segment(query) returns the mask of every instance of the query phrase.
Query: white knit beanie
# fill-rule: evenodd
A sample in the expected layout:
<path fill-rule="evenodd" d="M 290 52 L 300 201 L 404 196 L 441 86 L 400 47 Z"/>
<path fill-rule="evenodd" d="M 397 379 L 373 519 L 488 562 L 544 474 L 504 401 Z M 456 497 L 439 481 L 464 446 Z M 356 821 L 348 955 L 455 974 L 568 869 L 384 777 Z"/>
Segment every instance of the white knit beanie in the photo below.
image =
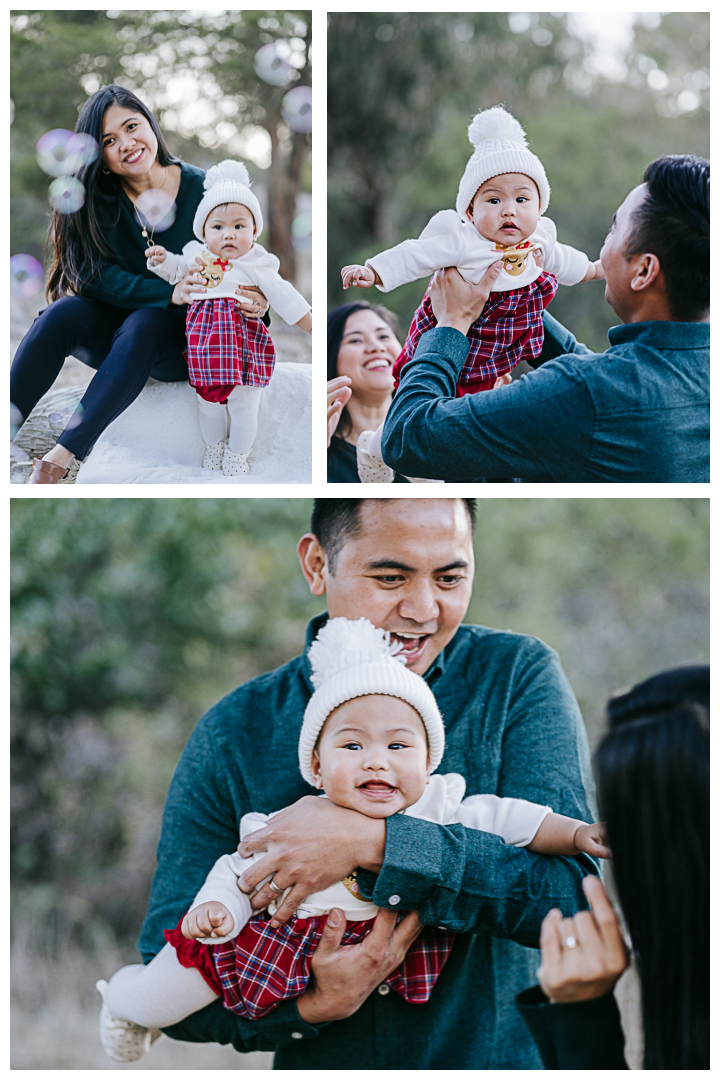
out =
<path fill-rule="evenodd" d="M 261 235 L 263 228 L 263 221 L 259 203 L 256 197 L 250 189 L 251 181 L 246 166 L 241 162 L 228 159 L 208 169 L 204 181 L 204 188 L 206 193 L 197 208 L 193 224 L 194 235 L 202 242 L 204 238 L 203 231 L 206 220 L 213 209 L 220 205 L 228 203 L 237 203 L 247 207 L 252 214 L 255 222 L 257 236 Z"/>
<path fill-rule="evenodd" d="M 299 760 L 302 777 L 313 786 L 312 753 L 327 718 L 333 710 L 346 701 L 366 695 L 377 694 L 389 695 L 406 701 L 420 714 L 427 731 L 431 772 L 436 769 L 442 758 L 444 747 L 444 726 L 434 696 L 422 677 L 406 669 L 404 658 L 395 655 L 402 646 L 392 643 L 389 632 L 374 627 L 368 619 L 349 620 L 343 617 L 331 619 L 319 632 L 308 653 L 313 672 L 311 678 L 315 691 L 307 706 L 299 741 Z"/>
<path fill-rule="evenodd" d="M 540 199 L 540 213 L 544 214 L 549 204 L 550 190 L 545 171 L 540 159 L 528 149 L 525 133 L 518 121 L 500 105 L 476 114 L 468 129 L 469 140 L 476 149 L 469 160 L 460 184 L 455 208 L 461 217 L 465 218 L 467 209 L 481 185 L 491 178 L 504 173 L 521 173 L 533 179 L 538 187 Z"/>

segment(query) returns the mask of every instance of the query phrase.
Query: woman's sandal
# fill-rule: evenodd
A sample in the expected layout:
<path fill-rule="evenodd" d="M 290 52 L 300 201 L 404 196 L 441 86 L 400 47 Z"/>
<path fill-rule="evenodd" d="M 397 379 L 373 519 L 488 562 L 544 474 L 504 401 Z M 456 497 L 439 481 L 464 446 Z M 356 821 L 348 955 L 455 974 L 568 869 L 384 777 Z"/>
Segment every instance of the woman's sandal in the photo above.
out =
<path fill-rule="evenodd" d="M 51 462 L 41 459 L 35 458 L 33 464 L 33 469 L 25 482 L 27 484 L 56 484 L 67 475 L 68 468 L 59 466 Z"/>

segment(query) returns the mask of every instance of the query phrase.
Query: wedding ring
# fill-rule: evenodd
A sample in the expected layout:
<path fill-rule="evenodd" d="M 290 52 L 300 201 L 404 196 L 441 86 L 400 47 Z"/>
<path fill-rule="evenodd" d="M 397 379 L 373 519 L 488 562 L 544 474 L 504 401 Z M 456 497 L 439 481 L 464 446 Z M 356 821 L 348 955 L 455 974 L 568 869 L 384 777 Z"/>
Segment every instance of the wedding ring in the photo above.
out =
<path fill-rule="evenodd" d="M 574 936 L 570 935 L 562 941 L 562 948 L 567 950 L 575 948 L 578 946 L 578 941 Z"/>
<path fill-rule="evenodd" d="M 282 894 L 285 890 L 276 885 L 272 877 L 267 883 L 268 886 L 275 895 L 278 896 Z"/>

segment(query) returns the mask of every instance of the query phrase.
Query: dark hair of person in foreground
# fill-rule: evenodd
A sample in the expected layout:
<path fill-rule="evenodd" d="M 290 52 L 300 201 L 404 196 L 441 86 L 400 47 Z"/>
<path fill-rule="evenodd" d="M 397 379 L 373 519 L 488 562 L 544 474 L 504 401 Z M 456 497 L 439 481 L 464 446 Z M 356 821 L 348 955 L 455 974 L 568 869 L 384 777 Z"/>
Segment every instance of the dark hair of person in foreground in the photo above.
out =
<path fill-rule="evenodd" d="M 598 746 L 594 759 L 599 804 L 613 854 L 613 870 L 619 901 L 630 935 L 641 982 L 645 1069 L 709 1069 L 709 668 L 693 667 L 663 672 L 608 703 L 609 732 Z"/>
<path fill-rule="evenodd" d="M 121 189 L 119 176 L 103 172 L 103 119 L 108 108 L 114 104 L 143 115 L 150 125 L 157 140 L 157 162 L 164 167 L 179 163 L 179 159 L 170 154 L 154 115 L 133 92 L 116 84 L 99 88 L 83 105 L 74 131 L 91 134 L 100 149 L 99 157 L 76 173 L 85 188 L 85 202 L 81 209 L 73 213 L 52 212 L 47 244 L 53 247 L 53 257 L 46 288 L 46 298 L 51 302 L 65 295 L 82 295 L 83 285 L 89 284 L 112 254 L 105 238 L 106 231 L 116 225 L 119 219 L 118 197 Z"/>
<path fill-rule="evenodd" d="M 653 161 L 646 170 L 642 180 L 647 186 L 647 196 L 634 213 L 633 229 L 628 241 L 627 255 L 648 251 L 659 259 L 666 285 L 668 300 L 676 321 L 700 321 L 707 315 L 710 305 L 710 247 L 709 224 L 710 162 L 691 155 L 668 155 Z"/>
<path fill-rule="evenodd" d="M 361 504 L 371 500 L 363 499 L 332 498 L 322 499 L 314 499 L 311 521 L 311 530 L 327 554 L 330 574 L 334 572 L 338 554 L 347 539 L 357 538 L 361 533 Z M 477 512 L 476 508 L 477 500 L 472 497 L 460 500 L 465 504 L 473 534 L 475 533 Z"/>
<path fill-rule="evenodd" d="M 397 338 L 399 331 L 399 326 L 396 315 L 381 305 L 373 305 L 365 301 L 353 301 L 338 306 L 328 312 L 327 321 L 327 381 L 337 378 L 338 373 L 337 368 L 338 356 L 348 318 L 357 311 L 368 310 L 375 312 L 389 327 Z M 340 438 L 344 438 L 353 426 L 348 409 L 344 408 L 337 426 L 336 433 Z"/>

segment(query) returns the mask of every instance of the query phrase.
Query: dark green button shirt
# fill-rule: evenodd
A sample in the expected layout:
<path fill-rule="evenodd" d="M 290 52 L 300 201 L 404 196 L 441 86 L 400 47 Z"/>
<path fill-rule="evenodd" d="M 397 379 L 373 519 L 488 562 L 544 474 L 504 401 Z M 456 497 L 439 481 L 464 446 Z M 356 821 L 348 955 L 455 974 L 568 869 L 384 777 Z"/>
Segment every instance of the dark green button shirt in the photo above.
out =
<path fill-rule="evenodd" d="M 387 464 L 406 475 L 449 480 L 467 480 L 491 476 L 516 477 L 528 482 L 709 483 L 709 324 L 654 321 L 617 326 L 608 331 L 610 347 L 604 354 L 592 353 L 548 313 L 544 313 L 545 341 L 542 366 L 500 390 L 454 398 L 456 381 L 468 354 L 468 338 L 453 328 L 435 328 L 422 336 L 413 360 L 403 368 L 401 381 L 384 424 L 382 451 Z"/>
<path fill-rule="evenodd" d="M 384 866 L 378 878 L 363 871 L 362 891 L 380 906 L 419 910 L 424 924 L 445 926 L 459 933 L 427 1005 L 411 1005 L 394 992 L 372 994 L 355 1014 L 341 1021 L 313 1026 L 301 1020 L 294 1001 L 283 1001 L 272 1014 L 253 1022 L 238 1017 L 217 1001 L 168 1031 L 175 1039 L 231 1043 L 240 1051 L 276 1049 L 275 1069 L 505 1069 L 542 1068 L 537 1051 L 513 1004 L 515 995 L 534 981 L 540 923 L 551 907 L 558 906 L 567 916 L 585 906 L 580 883 L 585 873 L 597 871 L 590 859 L 543 857 L 505 844 L 497 835 L 395 815 L 388 820 Z M 148 911 L 138 945 L 146 963 L 164 946 L 163 929 L 176 927 L 217 858 L 236 849 L 240 817 L 251 810 L 271 813 L 314 791 L 300 777 L 296 750 L 304 711 L 311 692 L 309 663 L 304 655 L 232 692 L 199 721 L 183 752 L 168 793 Z M 447 742 L 439 773 L 459 772 L 467 779 L 467 794 L 487 793 L 524 798 L 577 818 L 593 821 L 590 769 L 583 721 L 556 654 L 537 638 L 463 625 L 426 675 L 445 719 Z M 308 646 L 327 617 L 322 616 L 309 623 Z M 400 896 L 399 904 L 389 905 L 390 896 Z"/>
<path fill-rule="evenodd" d="M 125 309 L 134 310 L 150 307 L 168 308 L 174 288 L 147 268 L 146 250 L 147 242 L 142 235 L 142 230 L 134 205 L 123 191 L 119 190 L 119 219 L 117 225 L 107 231 L 106 239 L 114 255 L 113 260 L 105 264 L 98 278 L 83 290 L 83 297 Z M 203 189 L 204 171 L 187 163 L 181 163 L 181 181 L 175 204 L 176 215 L 173 224 L 165 230 L 155 231 L 154 242 L 175 253 L 180 253 L 185 244 L 195 239 L 192 227 L 195 213 L 204 193 Z"/>

